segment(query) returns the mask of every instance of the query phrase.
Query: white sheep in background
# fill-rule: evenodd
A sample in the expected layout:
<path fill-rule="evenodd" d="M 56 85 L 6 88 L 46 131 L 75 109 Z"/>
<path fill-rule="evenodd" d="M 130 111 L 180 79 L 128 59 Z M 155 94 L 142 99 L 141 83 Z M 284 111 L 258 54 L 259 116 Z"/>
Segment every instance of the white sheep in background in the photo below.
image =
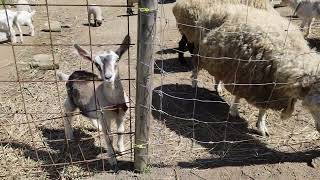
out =
<path fill-rule="evenodd" d="M 309 37 L 307 36 L 309 35 L 311 30 L 312 24 L 315 18 L 319 18 L 320 16 L 320 1 L 318 0 L 282 0 L 283 4 L 288 5 L 292 8 L 293 8 L 295 12 L 298 16 L 299 17 L 304 18 L 300 27 L 303 32 L 304 30 L 305 25 L 307 25 L 307 31 L 305 35 L 305 37 Z"/>
<path fill-rule="evenodd" d="M 90 26 L 91 24 L 91 20 L 93 15 L 94 22 L 94 26 L 97 27 L 102 25 L 103 17 L 101 8 L 99 6 L 95 6 L 95 4 L 90 4 L 90 6 L 88 8 L 88 22 Z"/>
<path fill-rule="evenodd" d="M 18 15 L 22 12 L 17 12 L 13 11 L 6 9 L 8 10 L 0 10 L 0 31 L 6 33 L 8 38 L 10 35 L 10 39 L 12 43 L 16 43 L 16 35 L 13 25 L 18 29 L 20 36 L 20 40 L 22 44 L 23 40 L 23 36 L 19 22 L 17 20 Z"/>
<path fill-rule="evenodd" d="M 32 22 L 32 19 L 36 12 L 36 11 L 29 12 L 25 11 L 20 11 L 17 17 L 17 19 L 18 23 L 23 26 L 28 26 L 29 28 L 29 32 L 30 36 L 34 36 L 35 35 L 35 31 L 34 26 Z"/>
<path fill-rule="evenodd" d="M 188 49 L 191 54 L 197 54 L 198 50 L 198 43 L 200 40 L 201 33 L 203 33 L 208 29 L 213 28 L 211 24 L 199 24 L 198 20 L 204 10 L 209 8 L 218 4 L 243 4 L 257 8 L 261 9 L 265 9 L 273 12 L 278 14 L 271 5 L 268 0 L 178 0 L 173 9 L 173 13 L 176 19 L 177 24 L 180 34 L 181 32 L 182 37 L 179 43 L 178 51 L 178 59 L 181 64 L 186 64 L 183 51 L 187 45 Z M 222 91 L 221 83 L 217 82 L 215 84 L 215 90 L 219 93 L 223 92 Z M 197 83 L 197 74 L 193 73 L 193 79 L 192 84 L 194 88 Z M 203 26 L 205 28 L 199 28 Z"/>
<path fill-rule="evenodd" d="M 223 81 L 227 90 L 234 95 L 240 98 L 244 98 L 247 102 L 259 108 L 259 115 L 257 125 L 260 133 L 264 135 L 268 133 L 265 123 L 266 117 L 266 111 L 269 109 L 281 111 L 281 118 L 287 118 L 291 117 L 294 110 L 294 105 L 297 100 L 302 100 L 303 105 L 310 111 L 315 121 L 317 130 L 320 131 L 320 73 L 319 69 L 320 61 L 320 55 L 309 47 L 303 35 L 296 26 L 291 24 L 288 30 L 289 21 L 277 14 L 240 5 L 227 5 L 221 6 L 217 5 L 203 13 L 203 17 L 199 18 L 200 23 L 212 23 L 216 28 L 204 34 L 204 38 L 200 43 L 200 59 L 198 68 L 206 70 L 218 80 Z"/>
<path fill-rule="evenodd" d="M 107 134 L 111 132 L 111 123 L 114 118 L 117 125 L 117 130 L 119 134 L 117 145 L 120 152 L 124 152 L 123 136 L 124 130 L 124 116 L 129 106 L 128 105 L 129 100 L 124 91 L 120 80 L 118 62 L 124 52 L 126 52 L 130 43 L 130 37 L 126 36 L 123 41 L 121 46 L 115 51 L 106 51 L 100 54 L 96 54 L 92 60 L 90 53 L 76 44 L 75 47 L 79 54 L 84 58 L 94 63 L 100 72 L 102 81 L 99 81 L 98 75 L 85 71 L 75 71 L 69 76 L 60 72 L 57 73 L 60 80 L 68 81 L 66 85 L 68 96 L 64 104 L 66 116 L 64 120 L 65 131 L 67 139 L 74 139 L 73 132 L 71 126 L 73 117 L 72 114 L 76 109 L 80 109 L 81 114 L 91 119 L 94 126 L 103 132 L 107 147 L 107 153 L 110 158 L 109 161 L 112 166 L 116 165 L 115 153 L 112 147 L 112 137 Z M 94 87 L 93 80 L 96 80 Z"/>
<path fill-rule="evenodd" d="M 30 6 L 31 5 L 27 5 L 30 3 L 26 0 L 18 0 L 16 4 L 17 4 L 16 7 L 17 11 L 26 11 L 30 13 L 32 12 L 32 10 Z"/>

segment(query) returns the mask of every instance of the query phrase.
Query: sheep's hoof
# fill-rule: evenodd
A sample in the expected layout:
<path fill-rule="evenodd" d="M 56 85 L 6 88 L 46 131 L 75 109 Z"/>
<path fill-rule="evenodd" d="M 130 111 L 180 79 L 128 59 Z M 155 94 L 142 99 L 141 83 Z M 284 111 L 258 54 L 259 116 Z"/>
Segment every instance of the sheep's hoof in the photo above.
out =
<path fill-rule="evenodd" d="M 114 171 L 117 172 L 118 171 L 118 167 L 116 158 L 114 157 L 109 157 L 108 161 Z"/>

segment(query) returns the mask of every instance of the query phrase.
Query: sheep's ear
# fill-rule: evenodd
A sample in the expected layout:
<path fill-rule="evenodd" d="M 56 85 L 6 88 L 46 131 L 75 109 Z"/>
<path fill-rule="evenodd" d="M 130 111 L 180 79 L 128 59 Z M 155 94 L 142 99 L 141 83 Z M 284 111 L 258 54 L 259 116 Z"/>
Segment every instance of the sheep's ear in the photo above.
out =
<path fill-rule="evenodd" d="M 77 44 L 74 44 L 74 48 L 76 49 L 78 54 L 85 59 L 90 61 L 94 61 L 93 60 L 91 57 L 90 53 L 81 47 Z"/>
<path fill-rule="evenodd" d="M 123 54 L 127 51 L 130 45 L 131 39 L 130 41 L 130 37 L 131 36 L 127 35 L 122 42 L 122 44 L 120 46 L 115 52 L 119 57 L 119 60 Z"/>

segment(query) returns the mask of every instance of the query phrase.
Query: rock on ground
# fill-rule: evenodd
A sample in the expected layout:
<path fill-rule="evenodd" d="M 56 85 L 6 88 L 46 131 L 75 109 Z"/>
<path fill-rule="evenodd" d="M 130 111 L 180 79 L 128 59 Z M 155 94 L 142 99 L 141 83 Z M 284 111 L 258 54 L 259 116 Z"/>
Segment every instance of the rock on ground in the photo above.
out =
<path fill-rule="evenodd" d="M 59 60 L 57 59 L 55 59 L 55 63 L 53 63 L 53 59 L 52 55 L 46 54 L 38 54 L 33 56 L 33 60 L 30 64 L 30 67 L 33 68 L 38 68 L 42 70 L 51 70 L 58 69 L 59 67 Z"/>
<path fill-rule="evenodd" d="M 51 32 L 61 32 L 61 23 L 58 21 L 50 21 L 50 27 L 49 29 L 49 25 L 47 21 L 44 26 L 45 26 L 43 30 L 44 31 L 49 32 L 51 28 Z"/>

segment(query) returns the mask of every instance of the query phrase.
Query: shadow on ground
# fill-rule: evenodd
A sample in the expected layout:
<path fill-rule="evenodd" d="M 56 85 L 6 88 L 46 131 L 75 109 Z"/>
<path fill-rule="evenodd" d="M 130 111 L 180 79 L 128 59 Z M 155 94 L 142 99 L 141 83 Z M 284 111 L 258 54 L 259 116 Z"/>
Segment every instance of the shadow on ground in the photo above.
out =
<path fill-rule="evenodd" d="M 161 122 L 165 119 L 168 128 L 185 137 L 194 139 L 197 143 L 206 148 L 212 154 L 212 158 L 202 159 L 198 159 L 193 162 L 179 162 L 178 165 L 183 168 L 211 168 L 225 166 L 242 166 L 256 164 L 271 164 L 283 162 L 309 162 L 314 158 L 320 156 L 320 151 L 312 151 L 292 153 L 283 153 L 269 148 L 262 142 L 254 136 L 254 130 L 248 128 L 247 120 L 240 118 L 233 118 L 228 116 L 229 105 L 214 92 L 203 88 L 197 88 L 197 102 L 192 100 L 195 96 L 195 89 L 188 85 L 167 84 L 154 89 L 152 105 L 156 109 L 152 113 L 153 117 Z M 195 106 L 194 115 L 196 121 L 192 121 L 193 112 Z M 166 113 L 161 113 L 156 110 L 161 110 Z"/>
<path fill-rule="evenodd" d="M 320 39 L 318 38 L 308 38 L 307 41 L 309 42 L 309 46 L 312 48 L 315 48 L 316 50 L 316 51 L 320 52 Z"/>
<path fill-rule="evenodd" d="M 41 128 L 42 132 L 44 138 L 47 143 L 47 148 L 37 149 L 29 145 L 22 142 L 2 142 L 1 146 L 9 146 L 16 149 L 23 149 L 24 155 L 27 159 L 29 158 L 33 160 L 37 161 L 41 164 L 41 168 L 48 173 L 51 179 L 57 179 L 61 178 L 59 173 L 63 172 L 63 168 L 67 165 L 74 163 L 74 165 L 79 167 L 88 172 L 104 172 L 109 171 L 114 172 L 110 169 L 112 169 L 107 160 L 102 160 L 90 161 L 96 159 L 99 154 L 105 153 L 104 148 L 99 147 L 95 146 L 93 137 L 89 135 L 78 129 L 74 129 L 74 133 L 76 137 L 82 137 L 80 141 L 69 142 L 69 145 L 66 145 L 65 141 L 56 141 L 64 138 L 64 131 L 60 129 L 53 129 Z M 118 161 L 118 166 L 119 170 L 126 170 L 133 171 L 133 163 L 126 161 Z"/>
<path fill-rule="evenodd" d="M 187 65 L 183 65 L 179 62 L 178 58 L 171 58 L 163 60 L 157 59 L 159 60 L 155 60 L 154 71 L 155 74 L 168 73 L 169 73 L 188 72 L 192 70 L 192 66 L 190 62 L 191 62 L 191 57 L 185 57 L 186 60 L 188 64 Z"/>

